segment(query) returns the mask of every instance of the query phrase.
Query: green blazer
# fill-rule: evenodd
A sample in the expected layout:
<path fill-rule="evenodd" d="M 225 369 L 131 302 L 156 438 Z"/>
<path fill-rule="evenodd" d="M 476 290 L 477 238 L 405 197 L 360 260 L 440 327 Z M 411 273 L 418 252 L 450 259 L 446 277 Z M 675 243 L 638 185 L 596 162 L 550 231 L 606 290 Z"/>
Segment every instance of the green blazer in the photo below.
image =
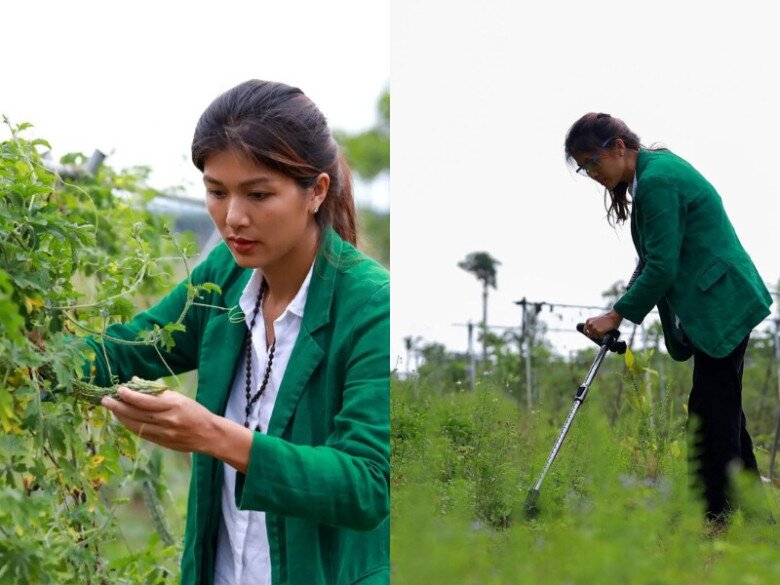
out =
<path fill-rule="evenodd" d="M 330 230 L 326 230 L 315 263 L 301 327 L 273 411 L 267 434 L 255 433 L 247 473 L 238 475 L 235 497 L 238 509 L 265 511 L 274 585 L 354 584 L 389 584 L 389 273 Z M 186 332 L 174 334 L 175 348 L 162 354 L 174 373 L 198 369 L 197 401 L 215 413 L 223 416 L 245 336 L 246 324 L 224 310 L 193 306 L 184 318 Z M 217 531 L 221 517 L 222 461 L 195 452 L 189 491 L 181 575 L 182 584 L 212 584 Z M 193 283 L 213 282 L 222 288 L 197 302 L 235 308 L 252 271 L 238 266 L 223 242 L 192 273 Z M 105 343 L 112 372 L 124 381 L 135 375 L 152 380 L 169 374 L 152 347 Z M 136 339 L 138 332 L 176 320 L 187 300 L 187 286 L 183 282 L 155 306 L 124 324 L 111 325 L 107 333 L 125 339 Z M 109 385 L 109 374 L 101 348 L 91 341 L 97 357 L 93 369 L 97 384 Z"/>
<path fill-rule="evenodd" d="M 668 150 L 653 151 L 640 149 L 636 170 L 637 182 L 631 212 L 631 233 L 638 255 L 645 265 L 635 282 L 613 307 L 620 315 L 635 323 L 639 324 L 654 306 L 658 306 L 667 349 L 673 358 L 682 362 L 690 357 L 694 347 L 713 357 L 719 358 L 728 355 L 753 328 L 770 313 L 771 297 L 749 256 L 742 246 L 726 214 L 720 197 L 712 185 L 688 163 Z"/>

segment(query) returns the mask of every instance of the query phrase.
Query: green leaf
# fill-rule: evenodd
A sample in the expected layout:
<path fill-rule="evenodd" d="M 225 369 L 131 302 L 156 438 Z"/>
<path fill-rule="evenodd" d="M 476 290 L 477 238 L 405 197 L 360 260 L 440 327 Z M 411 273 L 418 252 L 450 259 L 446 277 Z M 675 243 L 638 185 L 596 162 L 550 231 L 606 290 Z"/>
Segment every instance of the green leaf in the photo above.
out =
<path fill-rule="evenodd" d="M 634 365 L 634 358 L 633 353 L 629 347 L 627 347 L 624 355 L 624 359 L 626 367 L 630 370 L 632 370 Z"/>
<path fill-rule="evenodd" d="M 19 311 L 18 305 L 11 299 L 12 287 L 7 273 L 0 269 L 0 334 L 0 338 L 6 338 L 13 343 L 20 343 L 24 340 L 22 332 L 24 325 L 24 320 Z"/>
<path fill-rule="evenodd" d="M 119 297 L 114 299 L 113 299 L 109 307 L 109 310 L 112 315 L 120 317 L 124 320 L 131 319 L 136 311 L 135 304 L 126 298 Z"/>
<path fill-rule="evenodd" d="M 43 146 L 50 150 L 52 150 L 52 148 L 49 142 L 44 139 L 40 138 L 38 138 L 31 141 L 30 144 L 34 146 Z"/>
<path fill-rule="evenodd" d="M 40 415 L 39 403 L 37 399 L 31 399 L 28 403 L 22 418 L 23 423 L 26 428 L 35 428 L 38 418 Z"/>
<path fill-rule="evenodd" d="M 186 332 L 186 327 L 181 323 L 167 323 L 163 329 L 172 333 L 175 332 Z"/>

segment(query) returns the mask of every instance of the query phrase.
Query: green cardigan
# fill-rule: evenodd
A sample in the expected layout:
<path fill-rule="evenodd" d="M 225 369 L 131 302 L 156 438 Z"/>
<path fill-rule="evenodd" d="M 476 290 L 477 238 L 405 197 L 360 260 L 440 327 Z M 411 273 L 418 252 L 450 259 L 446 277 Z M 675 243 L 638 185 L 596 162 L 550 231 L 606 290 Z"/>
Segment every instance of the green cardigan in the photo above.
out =
<path fill-rule="evenodd" d="M 275 404 L 267 434 L 255 433 L 246 475 L 238 473 L 235 497 L 238 509 L 265 511 L 274 585 L 359 584 L 389 584 L 389 272 L 361 253 L 330 229 L 325 232 L 314 267 L 300 331 Z M 245 335 L 246 324 L 224 310 L 193 306 L 184 319 L 186 332 L 174 334 L 176 346 L 162 355 L 175 373 L 198 369 L 197 401 L 216 414 L 223 415 Z M 195 452 L 190 483 L 181 573 L 183 585 L 213 583 L 216 537 L 221 516 L 222 461 Z M 222 289 L 197 302 L 234 308 L 253 270 L 240 268 L 223 242 L 192 273 L 193 283 L 213 282 Z M 135 375 L 152 380 L 168 374 L 153 348 L 105 343 L 112 372 L 124 381 Z M 187 288 L 184 282 L 152 308 L 134 317 L 129 323 L 110 326 L 109 335 L 134 340 L 140 332 L 176 320 L 186 302 Z M 102 351 L 91 341 L 97 359 L 94 370 L 97 384 L 109 385 L 109 377 Z"/>
<path fill-rule="evenodd" d="M 613 307 L 621 316 L 639 324 L 653 307 L 658 306 L 667 348 L 673 358 L 682 362 L 690 357 L 694 347 L 713 357 L 719 358 L 728 355 L 752 329 L 770 313 L 771 297 L 749 256 L 742 246 L 726 214 L 720 197 L 712 185 L 688 163 L 668 150 L 653 151 L 640 149 L 636 170 L 637 184 L 633 199 L 631 218 L 631 233 L 638 255 L 645 265 L 640 276 Z"/>

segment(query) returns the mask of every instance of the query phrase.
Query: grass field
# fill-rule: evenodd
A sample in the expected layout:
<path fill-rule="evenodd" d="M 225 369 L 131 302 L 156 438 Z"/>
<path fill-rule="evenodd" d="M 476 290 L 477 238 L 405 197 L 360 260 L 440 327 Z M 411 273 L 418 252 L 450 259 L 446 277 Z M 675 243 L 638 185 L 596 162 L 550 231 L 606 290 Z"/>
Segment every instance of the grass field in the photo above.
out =
<path fill-rule="evenodd" d="M 780 584 L 780 529 L 766 521 L 770 513 L 777 515 L 780 490 L 768 484 L 761 486 L 736 475 L 740 506 L 727 531 L 712 535 L 703 522 L 701 505 L 687 479 L 685 416 L 665 415 L 661 403 L 652 408 L 634 394 L 613 424 L 604 384 L 595 383 L 542 489 L 537 518 L 525 519 L 524 499 L 542 467 L 571 403 L 572 393 L 562 390 L 558 408 L 543 408 L 530 413 L 492 383 L 482 383 L 473 391 L 444 392 L 418 381 L 394 381 L 392 389 L 392 583 L 397 584 L 668 584 Z M 762 470 L 766 470 L 766 450 L 756 449 Z"/>

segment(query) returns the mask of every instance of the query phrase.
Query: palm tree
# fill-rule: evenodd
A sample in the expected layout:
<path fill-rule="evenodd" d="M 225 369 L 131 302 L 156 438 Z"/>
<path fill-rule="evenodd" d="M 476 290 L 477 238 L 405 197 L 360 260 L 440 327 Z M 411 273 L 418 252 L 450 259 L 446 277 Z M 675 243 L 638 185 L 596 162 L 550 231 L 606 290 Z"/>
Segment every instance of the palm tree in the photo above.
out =
<path fill-rule="evenodd" d="M 415 369 L 419 371 L 419 365 L 420 349 L 419 345 L 422 340 L 422 338 L 418 336 L 404 336 L 404 341 L 406 352 L 406 375 L 410 375 L 411 361 L 411 357 L 413 353 L 415 357 Z"/>
<path fill-rule="evenodd" d="M 495 289 L 497 288 L 496 275 L 496 269 L 501 263 L 486 252 L 472 252 L 466 256 L 466 258 L 458 263 L 459 267 L 473 274 L 483 284 L 483 307 L 482 330 L 483 362 L 487 357 L 487 309 L 488 287 L 491 286 Z"/>

